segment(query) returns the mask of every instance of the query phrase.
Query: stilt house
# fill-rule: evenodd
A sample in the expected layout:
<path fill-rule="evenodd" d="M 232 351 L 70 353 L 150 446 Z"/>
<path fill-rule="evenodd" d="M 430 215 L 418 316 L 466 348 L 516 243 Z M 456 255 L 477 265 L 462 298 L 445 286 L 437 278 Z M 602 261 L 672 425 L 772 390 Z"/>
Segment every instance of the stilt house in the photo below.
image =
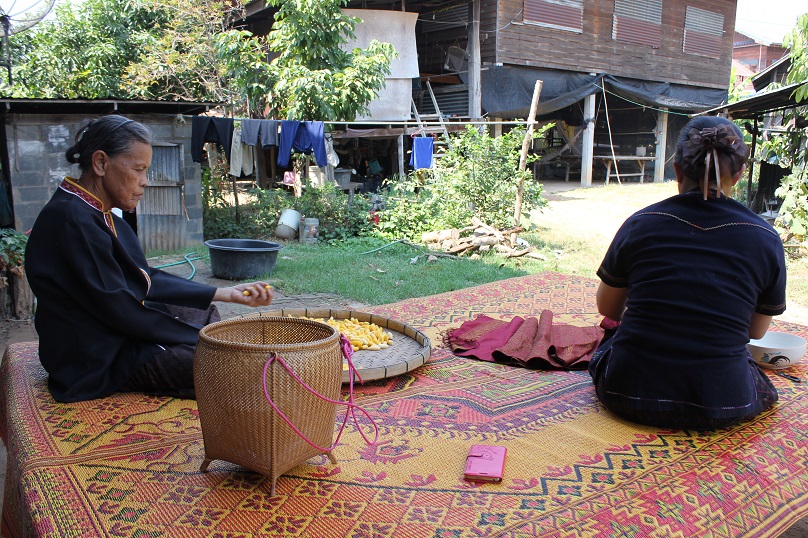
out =
<path fill-rule="evenodd" d="M 379 97 L 399 104 L 398 114 L 377 114 L 353 125 L 333 125 L 336 149 L 356 151 L 346 161 L 372 161 L 387 173 L 405 173 L 411 135 L 426 125 L 440 133 L 472 121 L 487 120 L 494 132 L 528 116 L 536 80 L 543 81 L 538 107 L 538 119 L 557 123 L 547 140 L 533 148 L 545 155 L 535 172 L 537 178 L 580 176 L 581 185 L 590 186 L 593 179 L 606 177 L 662 180 L 672 176 L 671 157 L 676 135 L 691 114 L 726 103 L 731 66 L 736 0 L 447 0 L 354 0 L 346 6 L 365 21 L 388 16 L 373 37 L 389 42 L 398 30 L 408 32 L 405 21 L 415 16 L 413 36 L 418 72 L 409 82 L 411 101 L 403 103 L 407 113 L 402 118 L 400 97 Z M 269 33 L 275 12 L 260 0 L 248 4 L 245 25 L 258 35 Z"/>

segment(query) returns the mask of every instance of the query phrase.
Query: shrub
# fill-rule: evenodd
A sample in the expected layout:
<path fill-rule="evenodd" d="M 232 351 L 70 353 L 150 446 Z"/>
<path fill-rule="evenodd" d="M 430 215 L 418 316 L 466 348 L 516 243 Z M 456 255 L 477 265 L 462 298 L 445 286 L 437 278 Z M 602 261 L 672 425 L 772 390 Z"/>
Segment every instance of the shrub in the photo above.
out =
<path fill-rule="evenodd" d="M 417 240 L 423 232 L 438 229 L 466 227 L 474 215 L 494 227 L 503 228 L 512 226 L 518 183 L 524 180 L 522 214 L 547 203 L 541 194 L 541 184 L 533 181 L 530 169 L 521 172 L 518 167 L 525 128 L 517 127 L 499 137 L 492 137 L 484 130 L 469 126 L 459 135 L 451 138 L 451 144 L 445 154 L 436 160 L 434 170 L 414 172 L 398 182 L 387 184 L 386 209 L 381 212 L 379 231 L 384 237 L 404 237 Z M 534 138 L 539 136 L 550 126 L 546 126 L 534 132 Z M 538 159 L 532 155 L 527 162 Z"/>
<path fill-rule="evenodd" d="M 320 225 L 320 237 L 325 240 L 344 239 L 350 237 L 369 234 L 373 228 L 369 218 L 369 205 L 367 199 L 359 194 L 354 195 L 352 202 L 348 202 L 348 195 L 330 184 L 319 187 L 307 185 L 300 198 L 296 198 L 283 189 L 253 189 L 250 193 L 251 202 L 242 204 L 237 208 L 228 202 L 227 197 L 216 191 L 214 182 L 207 181 L 206 187 L 204 218 L 204 239 L 239 237 L 265 239 L 272 235 L 283 210 L 291 208 L 300 212 L 302 218 L 311 217 L 318 218 Z"/>

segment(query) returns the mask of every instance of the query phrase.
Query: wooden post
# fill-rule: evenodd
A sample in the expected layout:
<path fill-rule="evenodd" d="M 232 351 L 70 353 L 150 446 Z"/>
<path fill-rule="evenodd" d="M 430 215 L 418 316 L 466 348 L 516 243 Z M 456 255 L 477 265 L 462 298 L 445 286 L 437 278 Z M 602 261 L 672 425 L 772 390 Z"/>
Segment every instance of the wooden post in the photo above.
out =
<path fill-rule="evenodd" d="M 666 160 L 667 137 L 668 123 L 668 110 L 664 108 L 660 110 L 657 121 L 656 144 L 656 149 L 655 154 L 656 156 L 653 182 L 660 182 L 664 181 L 664 171 Z"/>
<path fill-rule="evenodd" d="M 747 208 L 752 208 L 752 186 L 755 160 L 756 146 L 758 134 L 758 118 L 755 116 L 754 121 L 752 137 L 752 146 L 749 159 L 748 160 L 748 175 L 746 191 L 746 198 L 747 196 L 746 204 Z"/>
<path fill-rule="evenodd" d="M 529 115 L 527 126 L 527 130 L 524 138 L 521 150 L 519 166 L 520 171 L 526 171 L 526 161 L 529 148 L 531 144 L 538 104 L 543 83 L 543 80 L 537 80 L 535 84 Z M 524 177 L 521 177 L 518 184 L 514 214 L 514 228 L 518 228 L 520 223 L 521 215 L 521 208 L 523 199 L 524 181 Z M 517 233 L 513 232 L 510 237 L 511 248 L 515 247 L 517 237 Z"/>
<path fill-rule="evenodd" d="M 399 134 L 397 142 L 397 152 L 398 170 L 398 174 L 400 178 L 405 178 L 406 174 L 404 155 L 404 136 Z"/>
<path fill-rule="evenodd" d="M 582 187 L 592 187 L 592 182 L 593 162 L 594 150 L 595 94 L 594 93 L 584 98 L 584 112 L 583 116 L 584 124 L 584 130 L 582 142 L 581 184 Z"/>
<path fill-rule="evenodd" d="M 480 12 L 481 0 L 473 0 L 469 8 L 471 23 L 469 26 L 468 45 L 468 73 L 469 95 L 468 111 L 469 115 L 472 119 L 477 119 L 481 117 L 482 110 L 481 99 L 481 65 L 480 42 Z"/>

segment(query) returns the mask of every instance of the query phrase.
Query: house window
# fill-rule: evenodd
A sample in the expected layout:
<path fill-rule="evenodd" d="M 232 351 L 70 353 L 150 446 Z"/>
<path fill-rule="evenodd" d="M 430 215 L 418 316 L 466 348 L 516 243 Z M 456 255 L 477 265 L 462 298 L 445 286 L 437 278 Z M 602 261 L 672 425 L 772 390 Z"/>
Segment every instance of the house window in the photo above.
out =
<path fill-rule="evenodd" d="M 719 59 L 721 55 L 723 35 L 724 18 L 721 14 L 693 7 L 687 6 L 686 11 L 683 46 L 683 52 L 698 55 Z"/>
<path fill-rule="evenodd" d="M 655 48 L 660 48 L 662 9 L 662 0 L 615 0 L 612 36 L 613 40 L 651 46 Z"/>
<path fill-rule="evenodd" d="M 583 0 L 524 0 L 524 8 L 523 21 L 527 23 L 581 33 L 583 18 Z"/>

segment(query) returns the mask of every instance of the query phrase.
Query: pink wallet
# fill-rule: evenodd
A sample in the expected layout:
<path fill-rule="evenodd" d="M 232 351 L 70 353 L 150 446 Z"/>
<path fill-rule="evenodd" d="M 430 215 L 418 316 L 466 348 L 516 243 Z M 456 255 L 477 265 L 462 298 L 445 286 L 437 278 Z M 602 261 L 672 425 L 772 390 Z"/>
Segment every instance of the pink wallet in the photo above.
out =
<path fill-rule="evenodd" d="M 464 478 L 469 481 L 496 482 L 501 482 L 503 475 L 505 458 L 507 450 L 504 446 L 480 445 L 472 445 L 466 460 L 464 474 Z"/>

